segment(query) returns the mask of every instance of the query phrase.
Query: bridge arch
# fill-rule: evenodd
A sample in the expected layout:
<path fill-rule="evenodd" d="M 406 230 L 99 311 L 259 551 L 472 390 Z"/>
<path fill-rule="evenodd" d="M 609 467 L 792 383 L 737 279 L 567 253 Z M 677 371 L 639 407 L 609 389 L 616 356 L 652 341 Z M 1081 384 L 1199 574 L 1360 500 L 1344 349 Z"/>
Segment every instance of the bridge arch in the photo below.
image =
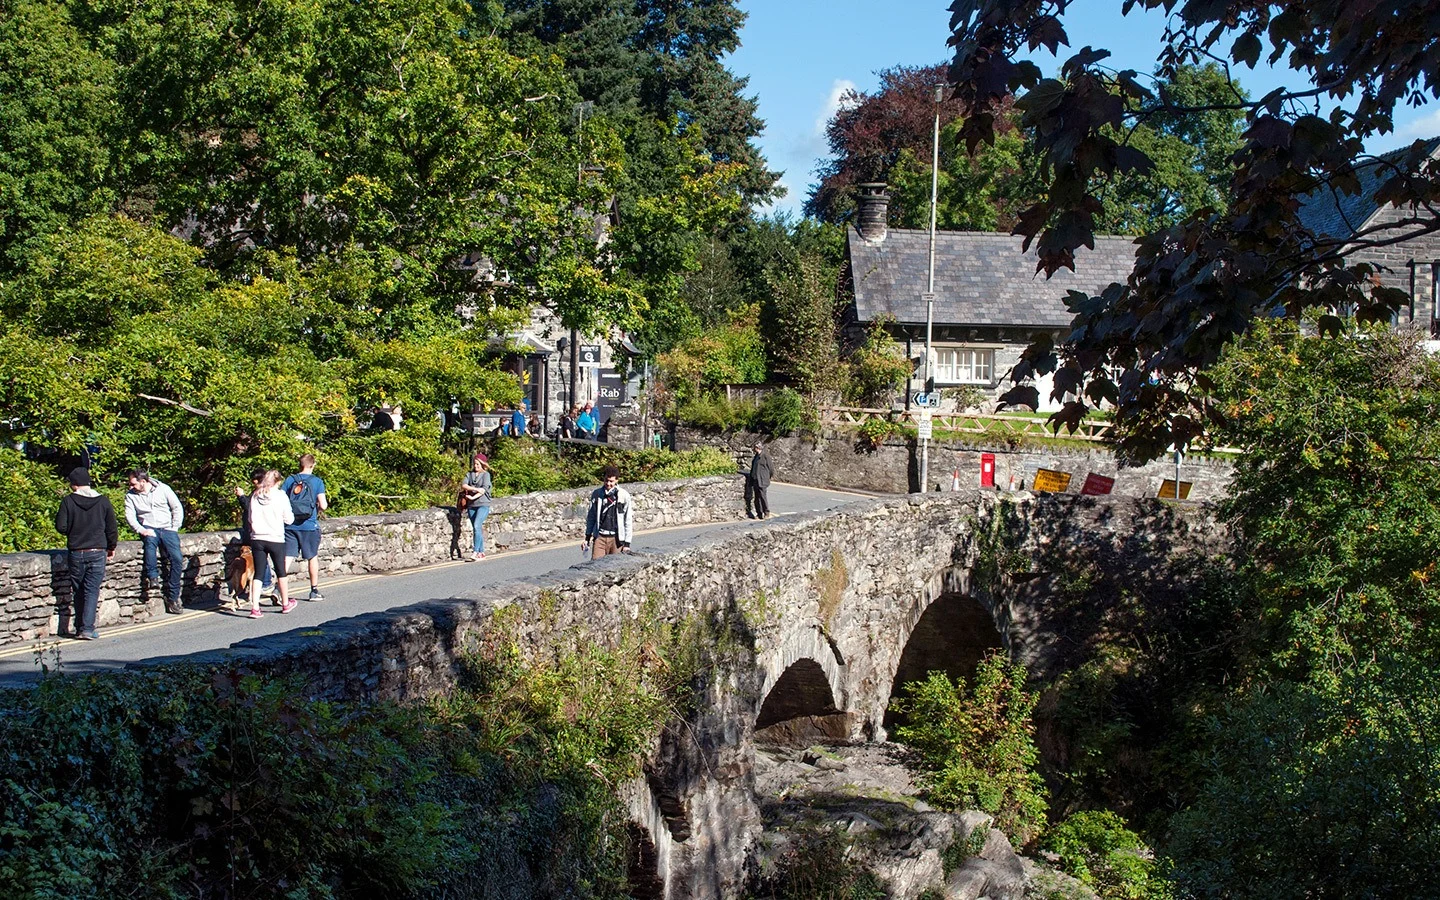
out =
<path fill-rule="evenodd" d="M 761 702 L 755 725 L 757 729 L 802 716 L 823 716 L 845 711 L 849 701 L 844 660 L 817 620 L 811 620 L 794 627 L 779 644 L 763 656 L 760 662 L 762 671 Z"/>
<path fill-rule="evenodd" d="M 971 678 L 985 655 L 998 649 L 1007 649 L 1009 643 L 1005 619 L 972 592 L 969 567 L 954 564 L 935 574 L 924 587 L 902 621 L 900 651 L 886 681 L 888 692 L 881 700 L 882 725 L 888 730 L 901 722 L 890 709 L 890 700 L 899 694 L 904 684 L 924 679 L 930 671 L 943 671 L 952 678 Z"/>

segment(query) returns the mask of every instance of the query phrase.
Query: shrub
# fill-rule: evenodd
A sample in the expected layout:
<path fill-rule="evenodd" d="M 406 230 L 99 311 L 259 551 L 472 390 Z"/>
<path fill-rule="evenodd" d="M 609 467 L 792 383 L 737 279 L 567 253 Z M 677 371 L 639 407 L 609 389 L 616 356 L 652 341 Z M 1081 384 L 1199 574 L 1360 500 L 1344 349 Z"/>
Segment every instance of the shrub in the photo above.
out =
<path fill-rule="evenodd" d="M 913 366 L 886 330 L 884 322 L 878 320 L 869 327 L 865 342 L 850 355 L 848 362 L 848 377 L 845 384 L 845 399 L 863 406 L 889 406 L 897 389 L 905 378 L 911 374 Z"/>
<path fill-rule="evenodd" d="M 802 428 L 806 421 L 806 406 L 800 395 L 789 387 L 768 394 L 761 403 L 754 419 L 755 424 L 762 429 L 781 436 L 789 435 Z"/>
<path fill-rule="evenodd" d="M 1153 854 L 1138 836 L 1127 828 L 1124 820 L 1113 812 L 1102 810 L 1076 813 L 1046 833 L 1042 846 L 1058 855 L 1061 869 L 1093 889 L 1104 900 L 1164 900 L 1172 895 L 1168 885 L 1159 875 Z"/>
<path fill-rule="evenodd" d="M 859 441 L 862 447 L 873 450 L 878 448 L 887 440 L 894 435 L 899 434 L 902 430 L 899 424 L 888 419 L 876 418 L 868 418 L 858 427 Z"/>
<path fill-rule="evenodd" d="M 773 872 L 762 872 L 746 896 L 758 900 L 884 900 L 888 893 L 879 879 L 849 858 L 849 838 L 838 828 L 821 828 L 804 830 L 792 836 Z"/>
<path fill-rule="evenodd" d="M 528 438 L 502 438 L 493 443 L 489 456 L 493 480 L 493 492 L 495 496 L 506 496 L 568 488 L 576 485 L 576 480 L 561 461 L 553 444 Z M 457 481 L 464 476 L 456 474 Z"/>
<path fill-rule="evenodd" d="M 678 412 L 679 419 L 682 423 L 713 431 L 730 431 L 750 428 L 755 419 L 757 408 L 752 402 L 741 400 L 732 402 L 722 395 L 713 393 L 695 395 L 682 403 Z"/>
<path fill-rule="evenodd" d="M 918 750 L 922 787 L 936 804 L 953 809 L 977 808 L 993 814 L 996 825 L 1020 846 L 1026 844 L 1044 828 L 1046 804 L 1042 779 L 1034 769 L 1038 759 L 1030 717 L 1037 699 L 1023 689 L 1024 669 L 994 652 L 979 664 L 972 691 L 941 672 L 932 672 L 926 680 L 905 685 L 900 699 L 892 701 L 892 710 L 905 716 L 908 723 L 897 729 L 897 738 Z"/>

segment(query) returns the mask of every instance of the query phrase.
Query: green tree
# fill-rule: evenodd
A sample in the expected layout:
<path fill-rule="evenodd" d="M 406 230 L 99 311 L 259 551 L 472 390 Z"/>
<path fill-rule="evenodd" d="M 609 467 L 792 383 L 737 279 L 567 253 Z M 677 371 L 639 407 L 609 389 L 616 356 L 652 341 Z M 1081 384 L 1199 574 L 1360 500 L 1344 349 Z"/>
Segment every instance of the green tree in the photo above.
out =
<path fill-rule="evenodd" d="M 1326 678 L 1388 648 L 1407 647 L 1426 655 L 1440 653 L 1440 595 L 1432 584 L 1440 554 L 1440 487 L 1433 477 L 1433 459 L 1440 455 L 1440 426 L 1432 412 L 1440 405 L 1440 364 L 1420 348 L 1416 335 L 1376 326 L 1320 338 L 1283 321 L 1263 323 L 1232 348 L 1213 373 L 1219 407 L 1227 419 L 1222 438 L 1247 452 L 1236 461 L 1232 497 L 1222 506 L 1238 537 L 1243 576 L 1255 586 L 1261 605 L 1258 644 L 1266 649 L 1258 661 L 1270 670 L 1295 679 Z"/>
<path fill-rule="evenodd" d="M 814 399 L 817 395 L 838 388 L 841 378 L 836 328 L 836 270 L 815 253 L 796 253 L 772 267 L 770 277 L 771 289 L 761 313 L 761 332 L 771 373 L 792 381 L 798 390 Z"/>
<path fill-rule="evenodd" d="M 1440 218 L 1401 216 L 1362 235 L 1315 235 L 1299 222 L 1299 199 L 1312 192 L 1332 192 L 1343 201 L 1363 190 L 1355 166 L 1375 160 L 1363 151 L 1366 140 L 1393 131 L 1396 106 L 1440 99 L 1440 61 L 1435 30 L 1394 28 L 1398 7 L 1301 2 L 1192 4 L 1168 28 L 1157 51 L 1158 74 L 1177 89 L 1155 91 L 1134 71 L 1107 67 L 1108 50 L 1088 46 L 1069 56 L 1050 79 L 1020 53 L 1042 47 L 1054 53 L 1069 41 L 1063 20 L 1068 6 L 1041 0 L 959 0 L 953 7 L 950 43 L 957 52 L 948 74 L 968 115 L 959 133 L 969 149 L 994 140 L 1001 113 L 1013 104 L 1036 145 L 1039 199 L 1022 212 L 1016 230 L 1037 247 L 1042 272 L 1073 266 L 1076 248 L 1090 244 L 1104 214 L 1104 185 L 1156 171 L 1159 155 L 1125 140 L 1135 126 L 1164 122 L 1161 132 L 1184 138 L 1219 109 L 1244 116 L 1244 130 L 1220 204 L 1201 208 L 1178 222 L 1144 231 L 1131 278 L 1092 297 L 1070 297 L 1076 327 L 1060 346 L 1038 341 L 1011 374 L 1017 383 L 1054 369 L 1055 397 L 1067 401 L 1055 423 L 1076 423 L 1094 404 L 1112 403 L 1127 453 L 1144 458 L 1199 437 L 1209 419 L 1202 370 L 1258 319 L 1282 310 L 1293 319 L 1312 306 L 1356 309 L 1364 319 L 1386 319 L 1407 298 L 1400 291 L 1372 286 L 1373 267 L 1353 257 L 1407 235 L 1440 231 Z M 1254 67 L 1262 55 L 1289 68 L 1292 83 L 1255 100 L 1238 93 L 1217 103 L 1199 102 L 1178 79 L 1181 68 L 1207 59 Z M 1379 202 L 1425 209 L 1440 188 L 1440 170 L 1420 142 L 1385 163 Z M 1440 11 L 1436 0 L 1405 4 L 1404 21 L 1427 22 Z M 1168 0 L 1141 0 L 1125 10 L 1171 8 Z M 1034 402 L 1033 394 L 1017 388 L 1011 402 Z"/>
<path fill-rule="evenodd" d="M 13 0 L 0 4 L 0 277 L 14 266 L 27 241 L 89 214 L 107 210 L 115 198 L 110 186 L 112 160 L 111 143 L 118 113 L 112 61 L 92 48 L 82 33 L 72 24 L 67 4 L 48 0 Z"/>

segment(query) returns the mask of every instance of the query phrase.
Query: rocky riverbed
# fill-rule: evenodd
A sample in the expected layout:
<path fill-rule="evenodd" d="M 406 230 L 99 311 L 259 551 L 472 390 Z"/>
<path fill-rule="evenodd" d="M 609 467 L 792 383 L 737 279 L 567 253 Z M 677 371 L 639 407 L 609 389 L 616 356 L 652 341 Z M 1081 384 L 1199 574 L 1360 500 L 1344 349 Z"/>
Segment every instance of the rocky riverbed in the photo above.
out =
<path fill-rule="evenodd" d="M 991 816 L 979 811 L 951 813 L 935 810 L 919 799 L 912 773 L 905 765 L 907 749 L 894 743 L 845 744 L 826 737 L 826 721 L 807 722 L 791 721 L 757 733 L 755 781 L 765 828 L 752 858 L 752 895 L 757 898 L 837 891 L 847 896 L 885 897 L 900 900 L 1024 900 L 1030 898 L 1091 898 L 1095 895 L 1075 880 L 1017 854 L 1004 834 L 991 826 Z"/>

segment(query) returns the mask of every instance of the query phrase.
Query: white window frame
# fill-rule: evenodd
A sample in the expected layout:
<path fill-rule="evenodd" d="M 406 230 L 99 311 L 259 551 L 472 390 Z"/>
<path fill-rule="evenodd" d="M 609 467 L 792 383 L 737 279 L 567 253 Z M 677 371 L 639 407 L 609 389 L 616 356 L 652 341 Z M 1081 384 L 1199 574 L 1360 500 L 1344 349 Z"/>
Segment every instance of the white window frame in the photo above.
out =
<path fill-rule="evenodd" d="M 961 345 L 936 347 L 934 376 L 937 384 L 959 385 L 963 384 L 994 385 L 995 347 Z"/>

